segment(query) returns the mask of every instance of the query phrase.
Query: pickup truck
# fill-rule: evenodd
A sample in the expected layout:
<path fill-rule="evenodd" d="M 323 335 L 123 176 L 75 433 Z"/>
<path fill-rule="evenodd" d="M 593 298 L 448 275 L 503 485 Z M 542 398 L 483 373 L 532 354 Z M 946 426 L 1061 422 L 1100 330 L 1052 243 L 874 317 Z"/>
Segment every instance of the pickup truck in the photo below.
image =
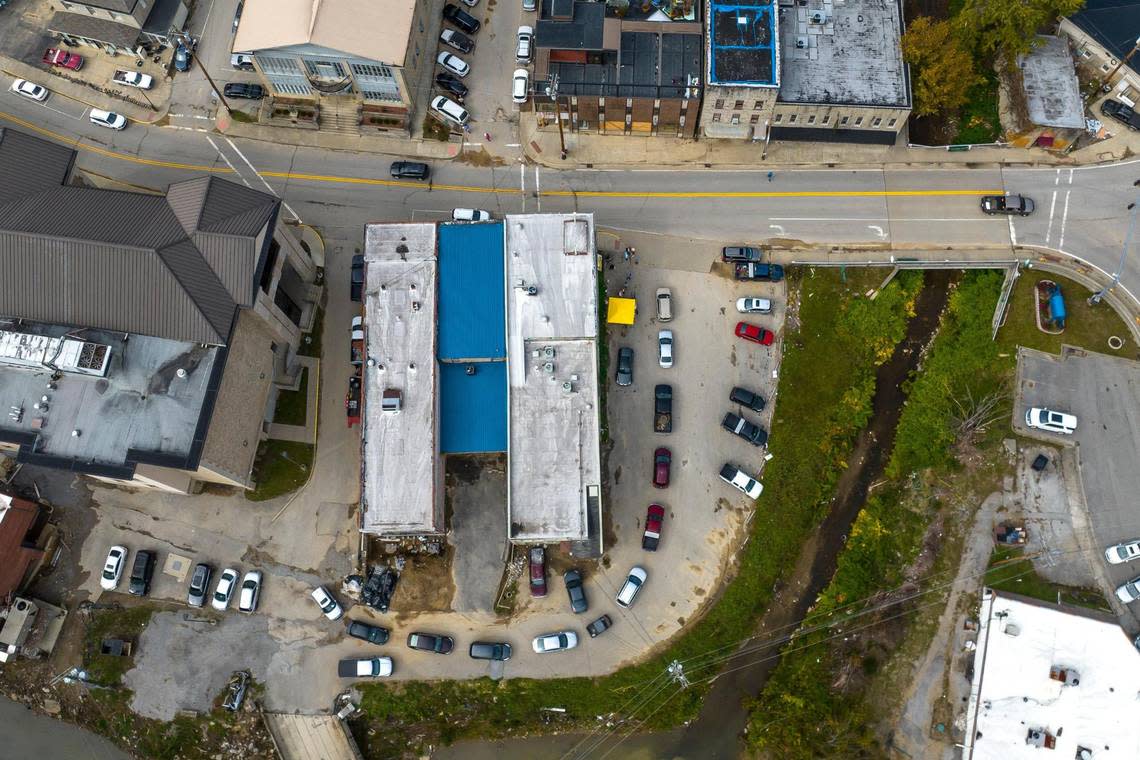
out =
<path fill-rule="evenodd" d="M 730 412 L 725 415 L 722 421 L 722 428 L 742 438 L 755 446 L 760 446 L 766 443 L 768 436 L 765 430 L 737 415 Z"/>
<path fill-rule="evenodd" d="M 150 90 L 153 84 L 153 76 L 136 71 L 120 70 L 116 70 L 112 80 L 114 83 L 144 90 Z"/>
<path fill-rule="evenodd" d="M 391 657 L 374 657 L 372 658 L 363 658 L 343 659 L 338 662 L 338 676 L 345 678 L 384 677 L 392 675 L 393 670 Z"/>
<path fill-rule="evenodd" d="M 655 404 L 654 431 L 658 433 L 670 433 L 672 429 L 672 386 L 667 384 L 660 384 L 655 387 Z"/>
<path fill-rule="evenodd" d="M 739 281 L 750 281 L 761 280 L 777 282 L 783 279 L 784 271 L 782 265 L 750 262 L 736 264 L 734 270 L 735 279 Z"/>
<path fill-rule="evenodd" d="M 364 361 L 365 345 L 365 335 L 363 329 L 363 317 L 357 316 L 352 319 L 350 349 L 350 363 L 354 366 L 358 366 L 362 365 Z"/>
<path fill-rule="evenodd" d="M 48 48 L 44 53 L 42 59 L 43 63 L 73 70 L 79 70 L 82 66 L 83 60 L 80 55 L 68 52 L 60 49 Z"/>
<path fill-rule="evenodd" d="M 763 490 L 763 486 L 757 480 L 735 465 L 730 463 L 722 465 L 719 475 L 722 480 L 731 485 L 753 499 L 759 498 Z"/>

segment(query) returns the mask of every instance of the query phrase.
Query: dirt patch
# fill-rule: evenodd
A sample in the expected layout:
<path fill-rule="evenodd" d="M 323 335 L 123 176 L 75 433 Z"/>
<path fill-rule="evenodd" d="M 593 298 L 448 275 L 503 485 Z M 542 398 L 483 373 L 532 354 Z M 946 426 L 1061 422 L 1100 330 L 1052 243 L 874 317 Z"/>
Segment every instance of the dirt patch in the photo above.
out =
<path fill-rule="evenodd" d="M 440 555 L 413 555 L 408 557 L 391 601 L 391 608 L 419 612 L 443 612 L 450 611 L 455 590 L 451 569 L 451 565 L 454 549 L 447 545 Z"/>
<path fill-rule="evenodd" d="M 490 155 L 485 148 L 480 147 L 478 151 L 466 150 L 454 159 L 456 162 L 478 167 L 496 167 L 505 166 L 508 164 L 502 157 Z"/>
<path fill-rule="evenodd" d="M 505 454 L 464 454 L 462 455 L 448 455 L 445 459 L 445 476 L 448 488 L 453 488 L 456 484 L 454 479 L 464 484 L 470 484 L 477 481 L 485 469 L 492 469 L 500 471 L 505 470 L 506 462 Z"/>

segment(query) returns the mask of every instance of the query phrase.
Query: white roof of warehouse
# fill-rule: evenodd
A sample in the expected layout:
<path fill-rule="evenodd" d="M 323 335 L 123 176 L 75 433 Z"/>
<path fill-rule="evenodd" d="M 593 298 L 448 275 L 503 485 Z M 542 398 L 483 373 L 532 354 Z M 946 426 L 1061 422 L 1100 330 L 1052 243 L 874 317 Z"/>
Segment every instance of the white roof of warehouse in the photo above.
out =
<path fill-rule="evenodd" d="M 436 229 L 434 224 L 373 224 L 366 227 L 364 307 L 367 361 L 363 376 L 363 486 L 364 532 L 383 534 L 418 534 L 442 531 L 442 497 L 438 449 L 438 375 L 436 367 Z M 402 394 L 402 409 L 397 413 L 381 412 L 381 396 L 385 389 L 399 389 Z"/>
<path fill-rule="evenodd" d="M 1093 760 L 1135 760 L 1140 754 L 1140 654 L 1116 622 L 1103 621 L 1092 614 L 1069 612 L 1035 601 L 989 592 L 982 604 L 974 680 L 967 716 L 965 760 L 1071 760 L 1080 748 L 1090 749 Z M 1042 730 L 1054 737 L 1054 749 L 1039 748 L 1026 740 L 1031 730 Z M 1050 676 L 1051 669 L 1066 670 L 1077 683 L 1068 686 Z"/>

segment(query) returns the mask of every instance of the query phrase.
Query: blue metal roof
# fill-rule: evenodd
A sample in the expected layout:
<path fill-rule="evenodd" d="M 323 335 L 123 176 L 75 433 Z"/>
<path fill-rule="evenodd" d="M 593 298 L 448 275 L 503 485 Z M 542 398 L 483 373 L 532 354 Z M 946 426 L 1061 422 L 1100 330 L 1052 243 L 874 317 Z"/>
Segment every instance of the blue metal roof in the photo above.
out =
<path fill-rule="evenodd" d="M 463 453 L 502 452 L 507 450 L 507 382 L 505 361 L 471 363 L 440 363 L 440 415 L 441 437 L 440 449 L 442 453 Z M 475 367 L 475 374 L 467 375 L 468 367 Z"/>
<path fill-rule="evenodd" d="M 711 0 L 708 22 L 709 56 L 709 81 L 714 84 L 776 87 L 779 83 L 777 17 L 775 5 L 771 0 Z"/>
<path fill-rule="evenodd" d="M 441 361 L 483 358 L 500 359 L 506 357 L 503 234 L 502 223 L 481 223 L 477 224 L 443 224 L 439 226 L 438 331 L 438 357 Z"/>

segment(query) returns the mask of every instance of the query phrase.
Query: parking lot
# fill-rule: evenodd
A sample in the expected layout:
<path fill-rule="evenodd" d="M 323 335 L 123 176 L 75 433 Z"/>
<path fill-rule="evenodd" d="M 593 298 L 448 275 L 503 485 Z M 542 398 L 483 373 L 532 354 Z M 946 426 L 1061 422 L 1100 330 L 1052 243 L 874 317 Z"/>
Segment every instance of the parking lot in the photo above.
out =
<path fill-rule="evenodd" d="M 1014 428 L 1022 434 L 1057 444 L 1075 445 L 1084 496 L 1096 545 L 1090 560 L 1102 568 L 1109 587 L 1102 589 L 1120 614 L 1122 623 L 1130 633 L 1140 632 L 1140 603 L 1122 606 L 1112 592 L 1116 587 L 1140 574 L 1139 564 L 1108 566 L 1102 554 L 1104 547 L 1140 536 L 1140 514 L 1137 510 L 1136 494 L 1140 492 L 1140 394 L 1140 364 L 1134 361 L 1092 353 L 1077 352 L 1061 357 L 1021 348 L 1018 362 Z M 1077 415 L 1078 427 L 1071 437 L 1029 429 L 1025 426 L 1024 411 L 1037 405 Z"/>

